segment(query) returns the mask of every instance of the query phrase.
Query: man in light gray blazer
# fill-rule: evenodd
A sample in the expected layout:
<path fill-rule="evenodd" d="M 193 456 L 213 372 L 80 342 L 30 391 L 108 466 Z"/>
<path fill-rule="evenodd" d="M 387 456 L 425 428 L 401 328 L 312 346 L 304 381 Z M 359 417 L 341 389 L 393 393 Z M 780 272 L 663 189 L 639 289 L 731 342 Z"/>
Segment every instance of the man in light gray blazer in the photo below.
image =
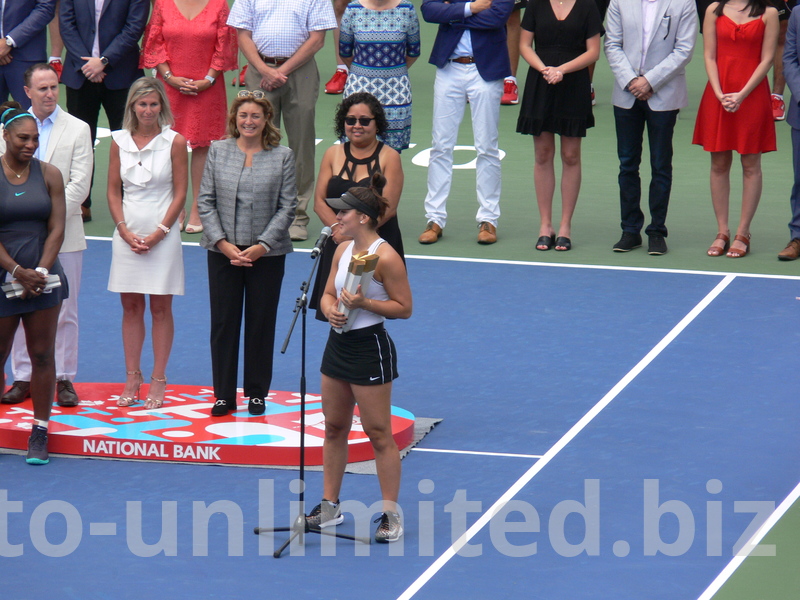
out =
<path fill-rule="evenodd" d="M 611 0 L 607 13 L 605 52 L 615 80 L 612 100 L 614 108 L 620 166 L 619 176 L 622 236 L 612 249 L 617 252 L 626 252 L 642 246 L 641 230 L 644 225 L 644 215 L 640 207 L 641 185 L 639 170 L 641 159 L 644 127 L 647 126 L 651 160 L 652 177 L 649 190 L 649 205 L 651 220 L 645 231 L 649 238 L 648 253 L 652 255 L 666 254 L 667 248 L 665 238 L 667 234 L 666 219 L 672 180 L 672 137 L 679 110 L 688 104 L 685 68 L 692 57 L 697 30 L 696 8 L 694 0 Z"/>
<path fill-rule="evenodd" d="M 86 245 L 80 205 L 88 194 L 93 164 L 92 146 L 89 125 L 58 107 L 59 83 L 57 72 L 47 62 L 30 66 L 24 75 L 24 90 L 31 102 L 30 112 L 34 115 L 40 135 L 36 157 L 57 167 L 63 176 L 67 209 L 64 241 L 58 256 L 69 285 L 70 296 L 62 303 L 58 319 L 55 352 L 57 384 L 57 401 L 60 406 L 76 406 L 80 402 L 72 384 L 76 375 L 78 362 L 78 302 L 82 265 L 82 255 Z M 31 363 L 27 350 L 23 328 L 19 327 L 14 340 L 12 358 L 14 384 L 2 397 L 1 402 L 9 404 L 21 402 L 30 395 Z"/>

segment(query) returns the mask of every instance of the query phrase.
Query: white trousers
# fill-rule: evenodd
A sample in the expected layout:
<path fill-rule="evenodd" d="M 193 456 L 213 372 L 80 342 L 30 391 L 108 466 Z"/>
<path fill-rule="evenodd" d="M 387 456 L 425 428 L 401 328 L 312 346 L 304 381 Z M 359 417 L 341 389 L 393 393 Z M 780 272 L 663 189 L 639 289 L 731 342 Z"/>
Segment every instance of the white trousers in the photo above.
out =
<path fill-rule="evenodd" d="M 488 222 L 495 226 L 500 215 L 501 173 L 498 132 L 501 99 L 504 80 L 486 81 L 480 76 L 476 65 L 448 62 L 445 67 L 437 69 L 434 90 L 432 144 L 428 172 L 428 190 L 424 203 L 427 221 L 431 221 L 444 228 L 446 224 L 446 204 L 451 188 L 453 165 L 453 152 L 468 99 L 471 113 L 475 148 L 477 153 L 476 172 L 476 189 L 479 208 L 476 217 L 477 223 Z"/>
<path fill-rule="evenodd" d="M 66 379 L 73 382 L 77 373 L 78 359 L 78 300 L 81 278 L 83 250 L 74 252 L 59 253 L 58 257 L 69 285 L 69 297 L 62 302 L 58 319 L 55 348 L 56 379 L 61 380 Z M 15 381 L 30 381 L 32 369 L 30 360 L 27 350 L 24 329 L 21 325 L 17 328 L 12 349 L 12 368 Z"/>

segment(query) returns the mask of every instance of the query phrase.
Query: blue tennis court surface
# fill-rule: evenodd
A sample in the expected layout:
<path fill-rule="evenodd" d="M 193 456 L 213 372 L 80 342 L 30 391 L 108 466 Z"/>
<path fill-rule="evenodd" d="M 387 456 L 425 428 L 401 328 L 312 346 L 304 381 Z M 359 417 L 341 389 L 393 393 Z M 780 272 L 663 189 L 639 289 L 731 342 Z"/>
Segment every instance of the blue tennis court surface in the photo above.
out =
<path fill-rule="evenodd" d="M 512 263 L 409 258 L 408 263 L 415 304 L 411 320 L 387 323 L 398 349 L 400 377 L 395 383 L 393 402 L 418 416 L 444 419 L 403 462 L 402 502 L 406 533 L 403 544 L 367 546 L 312 536 L 278 561 L 272 558 L 273 536 L 253 536 L 253 526 L 288 525 L 296 513 L 293 472 L 264 469 L 54 458 L 46 468 L 29 468 L 19 456 L 0 455 L 0 546 L 3 598 L 241 598 L 479 598 L 688 600 L 698 598 L 751 534 L 751 522 L 761 523 L 800 481 L 796 356 L 799 340 L 800 283 L 798 279 Z M 104 291 L 111 256 L 108 241 L 91 241 L 85 260 L 81 301 L 82 333 L 80 381 L 122 381 L 123 369 L 118 296 Z M 187 295 L 175 300 L 176 338 L 167 377 L 174 383 L 210 385 L 205 254 L 198 247 L 186 247 Z M 374 530 L 368 505 L 380 499 L 375 476 L 346 475 L 342 494 L 357 516 L 348 515 L 341 531 Z M 288 260 L 278 327 L 280 345 L 302 280 L 310 269 L 308 253 L 294 253 Z M 295 337 L 286 356 L 277 356 L 273 389 L 295 391 L 299 386 L 299 338 Z M 318 366 L 327 326 L 309 318 L 308 391 L 319 392 Z M 308 504 L 315 504 L 321 492 L 321 473 L 306 473 Z"/>

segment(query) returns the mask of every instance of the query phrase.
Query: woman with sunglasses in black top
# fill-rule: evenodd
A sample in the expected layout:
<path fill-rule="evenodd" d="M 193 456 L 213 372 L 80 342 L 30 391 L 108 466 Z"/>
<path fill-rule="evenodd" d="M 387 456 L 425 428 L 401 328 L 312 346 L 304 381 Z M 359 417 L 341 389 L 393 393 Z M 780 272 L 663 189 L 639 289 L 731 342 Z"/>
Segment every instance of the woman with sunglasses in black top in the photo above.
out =
<path fill-rule="evenodd" d="M 314 210 L 324 226 L 330 226 L 333 232 L 324 249 L 319 266 L 309 306 L 317 310 L 316 319 L 323 321 L 328 320 L 319 309 L 319 302 L 324 290 L 336 245 L 347 239 L 339 230 L 335 211 L 326 203 L 326 198 L 338 198 L 353 186 L 369 187 L 373 175 L 379 171 L 384 175 L 387 183 L 383 189 L 379 190 L 389 203 L 386 212 L 379 221 L 378 234 L 387 241 L 404 260 L 404 251 L 397 216 L 397 210 L 404 182 L 404 177 L 399 153 L 378 139 L 386 133 L 388 125 L 383 108 L 375 97 L 365 91 L 349 95 L 336 109 L 334 131 L 338 139 L 345 139 L 345 143 L 332 145 L 323 156 L 316 184 Z"/>

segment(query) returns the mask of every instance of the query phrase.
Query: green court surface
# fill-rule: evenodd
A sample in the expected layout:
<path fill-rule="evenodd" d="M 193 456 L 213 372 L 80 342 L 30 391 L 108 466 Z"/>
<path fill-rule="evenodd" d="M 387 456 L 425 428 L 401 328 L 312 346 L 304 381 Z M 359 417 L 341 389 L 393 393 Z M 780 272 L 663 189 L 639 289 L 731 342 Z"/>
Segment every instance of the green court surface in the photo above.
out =
<path fill-rule="evenodd" d="M 776 123 L 779 151 L 763 156 L 764 193 L 752 227 L 752 254 L 743 259 L 709 258 L 705 252 L 717 233 L 709 192 L 709 155 L 691 142 L 697 107 L 706 82 L 700 39 L 688 71 L 690 104 L 680 115 L 675 134 L 674 181 L 668 222 L 670 252 L 664 256 L 648 256 L 643 249 L 622 255 L 610 251 L 620 234 L 617 178 L 618 166 L 611 98 L 612 79 L 605 58 L 601 56 L 595 74 L 597 105 L 595 109 L 596 127 L 590 130 L 583 144 L 583 184 L 572 228 L 573 251 L 567 252 L 537 252 L 533 246 L 538 235 L 538 217 L 532 177 L 533 149 L 532 138 L 515 133 L 518 106 L 501 107 L 500 143 L 505 155 L 503 162 L 502 214 L 498 227 L 499 242 L 488 247 L 476 244 L 475 170 L 455 169 L 448 207 L 449 221 L 440 243 L 422 247 L 416 240 L 426 225 L 422 204 L 426 190 L 427 169 L 413 161 L 430 146 L 432 97 L 435 68 L 426 62 L 436 28 L 423 22 L 423 55 L 411 71 L 414 100 L 413 147 L 402 154 L 406 184 L 398 211 L 407 254 L 569 264 L 607 265 L 625 267 L 711 271 L 796 277 L 800 274 L 800 262 L 778 262 L 776 255 L 788 241 L 789 195 L 792 183 L 790 129 L 785 123 Z M 798 571 L 800 528 L 800 507 L 796 503 L 770 532 L 763 543 L 777 545 L 776 557 L 749 557 L 713 598 L 717 600 L 784 600 L 800 597 L 800 577 Z M 97 169 L 93 197 L 93 220 L 85 226 L 87 235 L 107 237 L 114 230 L 105 201 L 108 142 L 107 136 L 97 145 Z M 341 97 L 320 94 L 316 114 L 319 159 L 324 149 L 335 141 L 331 123 L 334 109 Z M 732 174 L 731 227 L 736 228 L 740 207 L 741 169 L 735 156 Z M 322 85 L 335 69 L 330 35 L 325 48 L 317 55 Z M 459 134 L 459 145 L 472 145 L 468 111 Z M 297 246 L 309 249 L 322 225 L 312 216 L 308 241 Z M 456 151 L 456 162 L 463 165 L 474 158 L 473 150 Z M 644 189 L 649 184 L 647 153 L 642 168 Z M 231 72 L 225 75 L 230 97 L 239 89 L 230 86 Z M 184 235 L 184 241 L 199 242 L 200 235 Z M 520 89 L 528 68 L 520 66 Z M 748 352 L 744 342 L 735 352 Z M 539 297 L 538 302 L 546 304 L 552 300 Z M 786 348 L 787 356 L 792 356 L 794 348 Z M 742 307 L 753 312 L 758 307 Z"/>

